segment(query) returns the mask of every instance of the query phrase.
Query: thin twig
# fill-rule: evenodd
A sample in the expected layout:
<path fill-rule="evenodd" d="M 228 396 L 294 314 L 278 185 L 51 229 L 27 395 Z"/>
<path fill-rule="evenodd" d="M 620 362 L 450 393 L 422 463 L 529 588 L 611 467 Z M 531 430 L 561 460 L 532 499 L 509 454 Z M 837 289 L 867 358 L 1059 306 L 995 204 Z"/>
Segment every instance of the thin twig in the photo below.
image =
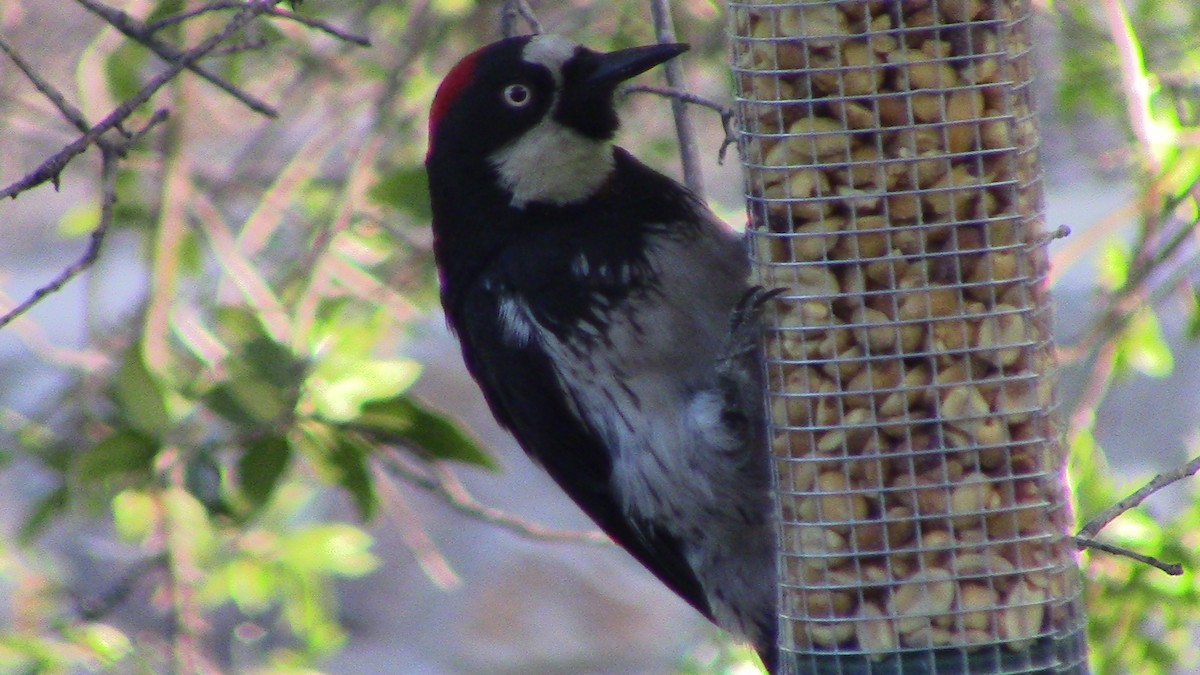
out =
<path fill-rule="evenodd" d="M 237 9 L 246 7 L 246 3 L 241 0 L 225 0 L 208 4 L 154 21 L 144 25 L 145 30 L 152 33 L 157 32 L 167 27 L 196 17 L 206 13 L 230 9 Z"/>
<path fill-rule="evenodd" d="M 517 31 L 516 23 L 518 18 L 524 19 L 532 34 L 541 34 L 543 29 L 536 16 L 525 0 L 504 0 L 502 5 L 500 18 L 501 34 L 506 38 L 515 36 Z"/>
<path fill-rule="evenodd" d="M 253 38 L 240 43 L 223 46 L 213 50 L 208 57 L 213 58 L 232 55 L 263 49 L 269 44 L 265 39 L 257 38 Z"/>
<path fill-rule="evenodd" d="M 671 104 L 679 147 L 684 183 L 697 197 L 703 199 L 703 177 L 698 146 L 689 116 L 688 108 L 683 100 L 672 97 Z M 669 0 L 649 0 L 657 42 L 661 44 L 676 43 L 677 39 L 671 14 Z M 681 62 L 677 59 L 672 59 L 663 64 L 668 87 L 675 90 L 682 90 L 686 88 L 684 74 Z"/>
<path fill-rule="evenodd" d="M 145 103 L 158 91 L 192 63 L 208 54 L 231 35 L 262 13 L 268 6 L 264 4 L 248 6 L 233 17 L 224 28 L 182 55 L 140 89 L 82 136 L 46 160 L 34 170 L 0 191 L 0 198 L 13 197 L 26 190 L 49 181 L 57 187 L 58 177 L 65 166 L 76 156 L 82 153 L 106 132 L 119 126 L 138 108 Z"/>
<path fill-rule="evenodd" d="M 116 197 L 116 180 L 119 155 L 115 146 L 105 145 L 101 147 L 102 158 L 101 177 L 102 188 L 101 211 L 98 224 L 91 234 L 88 245 L 79 260 L 64 269 L 51 281 L 35 290 L 23 301 L 0 316 L 0 329 L 26 312 L 45 297 L 61 289 L 64 285 L 90 267 L 98 257 L 104 241 L 111 225 Z"/>
<path fill-rule="evenodd" d="M 1200 455 L 1169 471 L 1157 475 L 1147 483 L 1130 495 L 1106 509 L 1086 523 L 1077 536 L 1083 539 L 1092 539 L 1106 526 L 1116 518 L 1140 504 L 1155 493 L 1169 485 L 1194 475 L 1200 471 Z"/>
<path fill-rule="evenodd" d="M 166 474 L 169 487 L 155 491 L 158 507 L 163 516 L 159 525 L 163 547 L 166 594 L 171 605 L 169 627 L 171 642 L 173 672 L 182 675 L 214 675 L 220 672 L 206 657 L 202 644 L 208 629 L 199 601 L 199 587 L 203 574 L 199 567 L 193 534 L 189 528 L 191 524 L 174 504 L 170 495 L 172 491 L 183 491 L 185 462 L 180 460 L 178 447 L 166 447 L 161 456 L 168 467 Z"/>
<path fill-rule="evenodd" d="M 1104 4 L 1109 31 L 1117 50 L 1130 125 L 1142 149 L 1148 172 L 1154 174 L 1158 172 L 1161 162 L 1157 144 L 1152 134 L 1153 122 L 1150 106 L 1151 87 L 1145 72 L 1143 54 L 1135 35 L 1123 0 L 1105 0 Z"/>
<path fill-rule="evenodd" d="M 90 267 L 97 259 L 113 218 L 113 208 L 117 199 L 116 190 L 117 162 L 128 146 L 138 141 L 152 128 L 167 118 L 166 110 L 158 110 L 144 126 L 123 143 L 117 144 L 104 143 L 100 145 L 102 157 L 101 178 L 101 210 L 99 222 L 90 235 L 88 247 L 77 261 L 63 270 L 51 281 L 35 290 L 23 301 L 0 316 L 0 329 L 26 312 L 48 295 L 56 292 L 72 279 Z"/>
<path fill-rule="evenodd" d="M 34 84 L 35 88 L 49 99 L 66 119 L 81 132 L 87 132 L 89 126 L 81 111 L 68 101 L 55 87 L 45 80 L 0 37 L 0 47 L 29 80 Z"/>
<path fill-rule="evenodd" d="M 382 513 L 395 524 L 402 543 L 414 557 L 424 573 L 433 583 L 443 590 L 458 589 L 463 583 L 462 578 L 453 568 L 423 525 L 418 514 L 388 477 L 384 468 L 377 462 L 372 462 L 371 466 L 378 495 L 383 506 Z"/>
<path fill-rule="evenodd" d="M 622 90 L 627 93 L 649 93 L 682 101 L 687 103 L 701 106 L 717 112 L 720 117 L 725 137 L 718 151 L 718 164 L 723 164 L 728 147 L 737 145 L 737 134 L 734 124 L 736 115 L 732 107 L 686 91 L 649 85 L 626 85 Z"/>
<path fill-rule="evenodd" d="M 175 47 L 159 39 L 139 21 L 125 12 L 92 0 L 75 0 L 80 4 L 106 21 L 125 36 L 145 46 L 168 63 L 179 63 L 188 52 L 181 51 Z M 254 111 L 272 118 L 277 117 L 278 113 L 274 108 L 218 75 L 196 63 L 197 57 L 185 63 L 184 67 L 232 96 Z M 270 7 L 261 7 L 254 5 L 243 5 L 248 8 L 253 7 L 257 14 L 267 13 Z"/>
<path fill-rule="evenodd" d="M 391 135 L 391 121 L 394 115 L 395 101 L 406 82 L 408 82 L 409 68 L 424 52 L 422 47 L 428 43 L 428 36 L 433 20 L 434 14 L 431 0 L 423 0 L 420 4 L 411 6 L 405 31 L 396 42 L 400 45 L 400 51 L 394 63 L 389 64 L 382 88 L 374 103 L 375 114 L 372 126 L 375 132 Z"/>
<path fill-rule="evenodd" d="M 53 279 L 0 317 L 0 328 L 25 313 L 44 298 L 60 289 L 71 280 L 93 265 L 99 254 L 113 219 L 113 208 L 117 199 L 116 188 L 117 163 L 133 142 L 137 142 L 151 129 L 168 117 L 164 110 L 156 111 L 144 127 L 121 141 L 112 141 L 102 138 L 108 131 L 118 127 L 136 110 L 191 63 L 209 53 L 231 35 L 268 8 L 267 0 L 259 4 L 247 6 L 230 20 L 224 28 L 178 58 L 167 68 L 80 137 L 46 160 L 33 171 L 0 191 L 0 198 L 13 197 L 26 190 L 49 181 L 56 187 L 62 170 L 72 159 L 94 144 L 101 150 L 101 212 L 99 221 L 82 256 L 76 262 L 64 269 Z"/>
<path fill-rule="evenodd" d="M 309 17 L 276 7 L 271 7 L 264 14 L 274 17 L 290 20 L 321 31 L 342 40 L 366 47 L 371 46 L 369 38 L 348 32 L 323 20 Z M 145 30 L 151 33 L 157 32 L 167 27 L 194 18 L 202 14 L 222 10 L 243 8 L 247 6 L 246 2 L 239 0 L 227 0 L 217 2 L 163 18 L 144 25 Z"/>
<path fill-rule="evenodd" d="M 371 43 L 368 37 L 350 33 L 334 25 L 319 19 L 309 17 L 276 7 L 272 7 L 265 13 L 270 16 L 290 20 L 321 31 L 341 40 L 365 47 L 370 47 Z"/>
<path fill-rule="evenodd" d="M 1138 553 L 1129 549 L 1091 539 L 1076 536 L 1071 538 L 1076 547 L 1080 550 L 1087 549 L 1093 549 L 1113 555 L 1124 557 L 1152 566 L 1171 576 L 1183 575 L 1184 569 L 1181 563 L 1168 563 L 1153 557 Z"/>
<path fill-rule="evenodd" d="M 135 562 L 116 582 L 98 595 L 90 597 L 75 596 L 74 600 L 77 612 L 80 618 L 86 621 L 95 621 L 103 618 L 124 602 L 150 573 L 164 567 L 169 560 L 164 552 Z"/>
<path fill-rule="evenodd" d="M 1089 353 L 1086 362 L 1092 364 L 1084 384 L 1081 388 L 1072 410 L 1067 433 L 1072 439 L 1083 430 L 1094 426 L 1097 410 L 1107 395 L 1115 373 L 1115 343 L 1110 340 L 1097 344 Z"/>
<path fill-rule="evenodd" d="M 395 448 L 381 446 L 376 450 L 383 459 L 383 466 L 391 474 L 440 497 L 450 506 L 461 513 L 490 524 L 498 526 L 528 538 L 542 541 L 580 543 L 598 545 L 610 545 L 612 540 L 597 530 L 588 531 L 566 530 L 549 528 L 493 507 L 479 503 L 448 468 L 436 461 L 420 467 L 406 458 Z"/>

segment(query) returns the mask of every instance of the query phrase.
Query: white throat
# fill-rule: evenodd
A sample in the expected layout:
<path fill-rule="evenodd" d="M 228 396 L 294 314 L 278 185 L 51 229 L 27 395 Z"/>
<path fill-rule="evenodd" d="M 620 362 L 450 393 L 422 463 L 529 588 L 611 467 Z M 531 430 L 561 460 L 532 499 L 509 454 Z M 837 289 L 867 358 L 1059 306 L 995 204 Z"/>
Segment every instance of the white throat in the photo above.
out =
<path fill-rule="evenodd" d="M 550 115 L 515 141 L 494 153 L 489 159 L 498 173 L 502 187 L 512 192 L 512 206 L 520 208 L 531 202 L 543 202 L 558 205 L 564 205 L 581 201 L 593 195 L 611 175 L 615 162 L 610 141 L 589 138 L 557 122 Z"/>

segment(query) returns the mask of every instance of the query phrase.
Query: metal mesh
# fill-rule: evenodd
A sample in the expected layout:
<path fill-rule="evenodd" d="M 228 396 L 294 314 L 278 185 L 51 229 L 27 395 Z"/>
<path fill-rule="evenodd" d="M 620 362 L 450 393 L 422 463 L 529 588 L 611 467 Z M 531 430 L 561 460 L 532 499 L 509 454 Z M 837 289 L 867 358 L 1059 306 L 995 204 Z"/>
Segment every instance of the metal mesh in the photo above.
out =
<path fill-rule="evenodd" d="M 1053 380 L 1056 366 L 1051 341 L 1037 132 L 1031 106 L 1028 3 L 1017 0 L 847 0 L 823 2 L 730 2 L 733 54 L 755 265 L 762 285 L 787 288 L 767 336 L 769 396 L 781 532 L 781 647 L 802 672 L 965 672 L 965 663 L 982 664 L 977 672 L 1084 672 L 1077 559 L 1066 535 L 1071 522 Z"/>

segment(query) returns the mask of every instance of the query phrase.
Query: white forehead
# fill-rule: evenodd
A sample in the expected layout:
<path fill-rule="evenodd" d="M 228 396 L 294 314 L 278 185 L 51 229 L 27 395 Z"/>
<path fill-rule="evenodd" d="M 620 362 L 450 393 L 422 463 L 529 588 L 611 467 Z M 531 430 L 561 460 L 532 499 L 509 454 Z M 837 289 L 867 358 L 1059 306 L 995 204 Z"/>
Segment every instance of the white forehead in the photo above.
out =
<path fill-rule="evenodd" d="M 545 66 L 556 78 L 561 72 L 562 66 L 575 52 L 579 45 L 570 39 L 557 35 L 550 34 L 536 35 L 529 41 L 521 54 L 524 61 Z"/>

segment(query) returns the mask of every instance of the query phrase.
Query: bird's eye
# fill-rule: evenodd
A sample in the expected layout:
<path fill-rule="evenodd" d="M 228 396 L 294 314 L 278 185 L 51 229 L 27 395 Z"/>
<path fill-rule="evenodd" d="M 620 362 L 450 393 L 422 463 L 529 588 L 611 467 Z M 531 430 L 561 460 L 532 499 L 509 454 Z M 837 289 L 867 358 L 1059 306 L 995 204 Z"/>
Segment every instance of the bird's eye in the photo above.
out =
<path fill-rule="evenodd" d="M 503 91 L 503 96 L 504 100 L 510 107 L 517 108 L 521 108 L 527 105 L 531 102 L 532 98 L 531 92 L 527 86 L 520 84 L 513 84 L 506 87 Z"/>

